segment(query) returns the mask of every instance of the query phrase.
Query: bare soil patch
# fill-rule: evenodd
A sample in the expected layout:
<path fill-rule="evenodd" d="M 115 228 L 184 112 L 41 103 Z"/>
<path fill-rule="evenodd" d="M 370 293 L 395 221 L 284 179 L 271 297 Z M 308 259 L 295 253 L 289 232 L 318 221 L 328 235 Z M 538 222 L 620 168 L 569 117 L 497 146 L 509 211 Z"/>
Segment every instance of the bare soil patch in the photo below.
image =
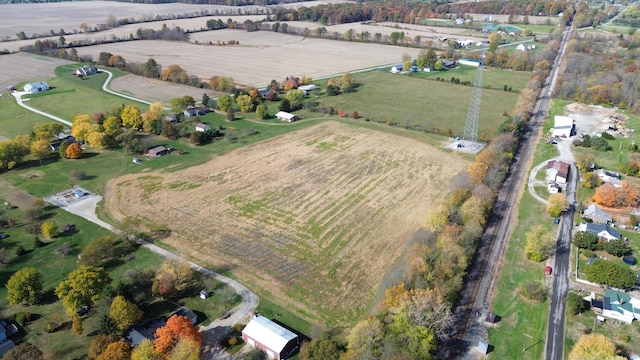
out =
<path fill-rule="evenodd" d="M 34 207 L 34 203 L 37 197 L 33 196 L 26 192 L 14 186 L 5 180 L 0 178 L 0 198 L 2 198 L 3 202 L 7 202 L 12 205 L 24 210 Z"/>
<path fill-rule="evenodd" d="M 600 106 L 590 105 L 579 103 L 572 103 L 564 107 L 564 113 L 575 120 L 576 131 L 577 135 L 583 133 L 593 135 L 606 131 L 609 127 L 620 123 L 621 120 L 626 123 L 624 115 L 616 114 L 616 110 L 612 108 L 608 108 Z M 620 134 L 613 134 L 616 136 L 620 136 Z"/>
<path fill-rule="evenodd" d="M 428 209 L 444 196 L 450 178 L 466 168 L 468 162 L 455 154 L 448 153 L 416 140 L 332 122 L 328 122 L 239 149 L 202 165 L 174 173 L 156 172 L 124 176 L 111 181 L 107 187 L 105 208 L 116 219 L 131 216 L 139 217 L 145 224 L 169 226 L 172 235 L 166 241 L 178 250 L 206 264 L 230 268 L 236 278 L 260 294 L 269 293 L 276 301 L 304 318 L 330 326 L 350 325 L 370 309 L 383 277 L 396 263 L 406 249 L 410 235 L 420 228 Z"/>
<path fill-rule="evenodd" d="M 241 30 L 220 30 L 196 34 L 193 39 L 199 39 L 200 45 L 185 43 L 158 41 L 139 41 L 78 48 L 79 55 L 90 54 L 96 59 L 101 51 L 105 51 L 123 56 L 127 61 L 146 62 L 151 56 L 164 67 L 174 64 L 179 65 L 191 74 L 207 79 L 215 75 L 232 76 L 237 83 L 247 86 L 265 87 L 272 79 L 281 80 L 291 75 L 300 76 L 306 75 L 314 78 L 399 62 L 403 53 L 408 53 L 415 58 L 419 50 L 385 45 L 347 42 L 308 38 L 285 34 L 269 32 L 248 32 Z M 240 41 L 240 45 L 230 46 L 204 45 L 210 42 L 216 43 L 217 39 L 227 40 L 232 39 Z"/>
<path fill-rule="evenodd" d="M 1 60 L 2 66 L 0 66 L 0 91 L 4 91 L 5 86 L 16 85 L 21 82 L 28 81 L 38 81 L 47 79 L 55 76 L 55 69 L 57 66 L 72 63 L 65 60 L 30 54 L 20 53 L 21 54 L 2 55 Z"/>
<path fill-rule="evenodd" d="M 190 95 L 197 100 L 201 99 L 203 94 L 206 93 L 211 97 L 215 97 L 219 94 L 212 91 L 163 81 L 155 79 L 151 79 L 134 75 L 126 75 L 128 76 L 118 77 L 110 83 L 111 89 L 118 92 L 147 100 L 153 102 L 157 101 L 167 103 L 170 99 L 186 95 Z"/>

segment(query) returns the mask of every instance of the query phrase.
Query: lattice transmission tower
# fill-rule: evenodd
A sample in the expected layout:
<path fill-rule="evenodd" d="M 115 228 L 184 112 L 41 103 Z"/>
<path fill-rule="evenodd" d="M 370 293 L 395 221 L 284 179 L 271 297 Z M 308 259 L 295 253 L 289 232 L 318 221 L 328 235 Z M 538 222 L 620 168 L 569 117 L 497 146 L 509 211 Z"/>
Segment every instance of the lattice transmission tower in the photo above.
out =
<path fill-rule="evenodd" d="M 483 44 L 480 59 L 480 63 L 477 69 L 468 110 L 463 136 L 463 141 L 477 142 L 477 137 L 479 117 L 480 113 L 481 97 L 483 81 L 484 65 L 485 52 L 488 42 L 487 35 L 488 31 L 487 28 L 483 28 Z"/>

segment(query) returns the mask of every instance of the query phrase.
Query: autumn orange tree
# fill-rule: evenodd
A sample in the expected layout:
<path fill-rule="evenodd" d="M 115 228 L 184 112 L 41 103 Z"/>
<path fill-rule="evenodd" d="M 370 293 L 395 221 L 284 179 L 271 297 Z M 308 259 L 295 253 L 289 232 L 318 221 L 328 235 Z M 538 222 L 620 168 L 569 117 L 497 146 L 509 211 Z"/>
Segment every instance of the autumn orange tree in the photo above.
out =
<path fill-rule="evenodd" d="M 79 144 L 76 143 L 72 143 L 67 147 L 66 152 L 67 158 L 72 159 L 77 159 L 81 158 L 83 152 L 82 149 Z"/>
<path fill-rule="evenodd" d="M 197 325 L 192 324 L 191 320 L 187 317 L 174 315 L 169 318 L 165 326 L 156 330 L 154 345 L 157 352 L 163 354 L 169 354 L 181 339 L 190 340 L 199 347 L 202 343 L 203 339 Z"/>
<path fill-rule="evenodd" d="M 602 205 L 608 207 L 615 207 L 617 200 L 617 192 L 615 187 L 611 184 L 607 183 L 597 188 L 593 199 L 597 204 Z"/>

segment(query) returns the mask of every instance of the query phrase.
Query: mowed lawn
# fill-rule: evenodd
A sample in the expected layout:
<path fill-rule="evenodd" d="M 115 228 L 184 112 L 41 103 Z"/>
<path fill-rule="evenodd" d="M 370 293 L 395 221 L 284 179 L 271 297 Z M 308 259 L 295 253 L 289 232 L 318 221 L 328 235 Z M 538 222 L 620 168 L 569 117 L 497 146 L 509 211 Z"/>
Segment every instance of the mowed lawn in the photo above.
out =
<path fill-rule="evenodd" d="M 405 76 L 379 71 L 373 71 L 353 75 L 359 87 L 353 92 L 333 97 L 327 97 L 320 100 L 321 104 L 334 107 L 336 111 L 342 110 L 347 114 L 357 111 L 360 116 L 374 121 L 386 123 L 390 122 L 403 126 L 418 127 L 422 129 L 438 129 L 443 132 L 450 128 L 454 136 L 462 136 L 466 120 L 472 87 L 452 84 L 448 82 L 431 80 L 410 76 Z M 518 98 L 518 94 L 496 90 L 484 89 L 482 93 L 478 137 L 484 134 L 494 136 L 497 128 L 505 119 L 503 112 L 511 112 Z"/>
<path fill-rule="evenodd" d="M 483 87 L 487 89 L 492 89 L 503 90 L 504 86 L 510 87 L 514 91 L 520 91 L 525 88 L 532 73 L 526 72 L 488 68 L 484 70 L 483 79 Z M 439 78 L 449 82 L 452 77 L 458 78 L 462 82 L 469 82 L 473 84 L 476 76 L 477 67 L 464 65 L 460 65 L 453 69 L 442 72 L 420 72 L 412 73 L 411 76 L 421 77 L 433 80 Z"/>
<path fill-rule="evenodd" d="M 52 89 L 38 94 L 24 96 L 30 100 L 25 103 L 35 108 L 71 121 L 74 115 L 81 114 L 88 114 L 92 116 L 96 113 L 106 113 L 115 106 L 123 104 L 137 106 L 142 114 L 148 109 L 148 105 L 103 92 L 102 87 L 108 76 L 105 72 L 81 78 L 72 75 L 81 64 L 71 64 L 56 68 L 56 77 L 47 81 Z M 116 78 L 126 74 L 115 69 L 109 68 Z"/>

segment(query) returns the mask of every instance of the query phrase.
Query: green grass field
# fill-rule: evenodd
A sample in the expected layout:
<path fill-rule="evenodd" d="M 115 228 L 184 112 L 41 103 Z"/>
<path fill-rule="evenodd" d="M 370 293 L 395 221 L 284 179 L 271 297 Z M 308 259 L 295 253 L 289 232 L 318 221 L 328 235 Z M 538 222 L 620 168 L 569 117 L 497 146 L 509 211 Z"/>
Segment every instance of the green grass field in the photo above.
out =
<path fill-rule="evenodd" d="M 528 72 L 522 72 L 489 68 L 484 70 L 483 79 L 483 86 L 487 89 L 493 89 L 502 90 L 504 86 L 510 87 L 515 91 L 520 91 L 525 88 L 531 74 Z M 439 78 L 448 81 L 453 77 L 457 78 L 464 82 L 468 81 L 474 83 L 477 68 L 465 65 L 460 65 L 454 69 L 441 72 L 418 72 L 410 74 L 412 76 L 434 80 Z"/>
<path fill-rule="evenodd" d="M 63 359 L 81 359 L 86 352 L 94 336 L 86 336 L 97 329 L 99 316 L 108 311 L 109 303 L 107 299 L 112 290 L 106 290 L 102 300 L 97 303 L 83 322 L 84 333 L 81 337 L 70 332 L 70 321 L 62 304 L 57 298 L 53 291 L 59 282 L 78 266 L 77 256 L 85 245 L 98 238 L 109 234 L 109 232 L 81 218 L 54 207 L 47 207 L 43 218 L 34 222 L 27 219 L 24 214 L 25 208 L 7 208 L 3 206 L 0 210 L 0 218 L 7 219 L 12 218 L 17 224 L 1 231 L 10 236 L 2 240 L 2 250 L 8 255 L 0 269 L 0 284 L 4 285 L 14 272 L 24 267 L 36 267 L 43 275 L 45 297 L 40 304 L 31 306 L 9 305 L 7 301 L 7 291 L 5 286 L 0 287 L 0 299 L 1 317 L 11 320 L 16 312 L 27 311 L 36 315 L 36 319 L 23 327 L 17 337 L 31 342 L 54 358 Z M 180 299 L 179 303 L 199 313 L 199 320 L 207 324 L 218 317 L 239 302 L 239 297 L 229 288 L 211 279 L 205 279 L 205 287 L 212 291 L 213 296 L 203 301 L 196 295 Z M 107 268 L 113 280 L 110 289 L 114 289 L 128 271 L 152 269 L 162 263 L 163 258 L 143 248 L 138 248 L 126 256 L 127 260 L 121 259 L 111 262 Z M 34 236 L 26 233 L 25 229 L 32 223 L 41 223 L 44 219 L 55 221 L 60 228 L 67 224 L 75 224 L 78 230 L 69 234 L 63 234 L 52 240 L 46 241 L 43 247 L 35 247 Z M 50 334 L 45 331 L 45 319 L 52 314 L 60 314 L 68 324 L 60 330 Z M 0 188 L 0 203 L 4 203 L 6 197 L 10 192 L 15 193 L 11 186 Z M 55 251 L 64 244 L 70 245 L 71 251 L 66 256 Z M 26 251 L 24 255 L 18 256 L 15 249 L 21 245 Z"/>
<path fill-rule="evenodd" d="M 75 114 L 88 114 L 92 116 L 96 113 L 103 113 L 108 111 L 116 105 L 136 105 L 142 113 L 148 109 L 148 105 L 123 98 L 102 91 L 102 86 L 108 75 L 103 72 L 80 79 L 72 74 L 78 66 L 77 64 L 59 66 L 56 70 L 56 77 L 48 81 L 52 90 L 24 97 L 29 98 L 28 105 L 71 121 Z M 114 69 L 109 69 L 117 77 L 124 74 Z"/>
<path fill-rule="evenodd" d="M 450 128 L 455 136 L 461 136 L 464 129 L 472 87 L 452 84 L 448 82 L 439 82 L 411 76 L 404 76 L 378 71 L 354 74 L 355 82 L 361 86 L 356 91 L 333 97 L 324 97 L 319 100 L 322 105 L 334 107 L 336 111 L 343 109 L 348 115 L 357 110 L 360 116 L 382 123 L 391 122 L 403 126 L 431 129 L 437 128 L 443 131 Z M 491 136 L 495 134 L 498 127 L 504 120 L 503 112 L 510 112 L 517 101 L 518 94 L 495 90 L 483 90 L 478 134 L 479 138 L 484 134 Z"/>
<path fill-rule="evenodd" d="M 533 198 L 525 187 L 525 191 L 519 203 L 518 223 L 511 238 L 503 261 L 501 277 L 497 284 L 496 293 L 494 297 L 493 310 L 502 319 L 495 328 L 489 328 L 489 343 L 495 346 L 494 353 L 497 358 L 514 359 L 540 359 L 543 351 L 547 324 L 548 302 L 534 303 L 525 299 L 517 293 L 517 289 L 525 283 L 545 281 L 544 270 L 545 262 L 537 263 L 527 259 L 524 250 L 527 232 L 534 224 L 542 224 L 552 230 L 556 230 L 552 220 L 546 211 L 546 207 Z M 541 141 L 538 145 L 534 154 L 533 166 L 546 159 L 558 150 L 554 146 L 548 145 Z M 527 334 L 533 338 L 529 338 L 520 334 Z M 553 121 L 547 120 L 546 126 Z M 527 352 L 522 351 L 527 346 Z"/>

